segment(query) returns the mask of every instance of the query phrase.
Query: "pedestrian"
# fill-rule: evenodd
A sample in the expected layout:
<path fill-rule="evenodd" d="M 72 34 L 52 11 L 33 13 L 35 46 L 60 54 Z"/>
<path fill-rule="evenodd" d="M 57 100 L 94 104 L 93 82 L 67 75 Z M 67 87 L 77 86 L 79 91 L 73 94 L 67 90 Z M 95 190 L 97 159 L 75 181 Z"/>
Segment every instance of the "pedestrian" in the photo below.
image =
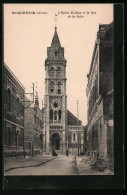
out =
<path fill-rule="evenodd" d="M 53 156 L 57 156 L 57 154 L 53 148 L 52 155 Z"/>
<path fill-rule="evenodd" d="M 66 155 L 68 158 L 68 148 L 66 151 Z"/>

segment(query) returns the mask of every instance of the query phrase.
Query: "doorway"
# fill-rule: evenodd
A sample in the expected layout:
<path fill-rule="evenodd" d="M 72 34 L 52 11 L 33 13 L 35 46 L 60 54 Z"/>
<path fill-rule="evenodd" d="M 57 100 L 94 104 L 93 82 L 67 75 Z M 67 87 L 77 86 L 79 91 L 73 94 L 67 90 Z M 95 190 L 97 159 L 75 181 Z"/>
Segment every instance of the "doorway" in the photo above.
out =
<path fill-rule="evenodd" d="M 51 138 L 51 145 L 53 150 L 60 150 L 60 137 L 58 133 L 54 133 Z"/>

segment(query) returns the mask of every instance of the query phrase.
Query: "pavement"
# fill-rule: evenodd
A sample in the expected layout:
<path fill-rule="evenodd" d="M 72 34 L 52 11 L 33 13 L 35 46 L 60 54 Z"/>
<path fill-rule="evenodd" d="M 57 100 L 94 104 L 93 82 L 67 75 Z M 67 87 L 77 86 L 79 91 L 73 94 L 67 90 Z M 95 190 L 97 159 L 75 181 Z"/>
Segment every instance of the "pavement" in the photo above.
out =
<path fill-rule="evenodd" d="M 37 155 L 33 157 L 29 156 L 27 156 L 24 158 L 23 156 L 19 157 L 5 157 L 4 160 L 4 170 L 5 174 L 9 171 L 20 168 L 31 167 L 33 167 L 40 166 L 40 165 L 52 160 L 56 158 L 57 158 L 57 156 L 45 155 L 41 156 L 43 155 Z"/>
<path fill-rule="evenodd" d="M 91 163 L 92 163 L 90 159 L 91 158 L 86 156 L 82 156 L 80 157 L 76 156 L 77 167 L 78 169 L 79 175 L 114 175 L 114 172 L 108 169 L 103 170 L 105 171 L 100 171 L 96 169 L 91 167 Z"/>

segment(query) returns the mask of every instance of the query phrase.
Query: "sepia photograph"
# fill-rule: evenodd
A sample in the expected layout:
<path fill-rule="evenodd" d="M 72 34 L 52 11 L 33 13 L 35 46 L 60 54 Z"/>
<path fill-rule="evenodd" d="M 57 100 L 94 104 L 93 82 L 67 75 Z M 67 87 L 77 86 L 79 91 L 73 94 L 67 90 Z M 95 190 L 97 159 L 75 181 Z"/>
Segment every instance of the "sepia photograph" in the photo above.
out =
<path fill-rule="evenodd" d="M 114 76 L 114 4 L 11 4 L 3 4 L 3 41 L 4 49 L 3 80 L 3 129 L 4 176 L 46 176 L 105 175 L 114 175 Z"/>

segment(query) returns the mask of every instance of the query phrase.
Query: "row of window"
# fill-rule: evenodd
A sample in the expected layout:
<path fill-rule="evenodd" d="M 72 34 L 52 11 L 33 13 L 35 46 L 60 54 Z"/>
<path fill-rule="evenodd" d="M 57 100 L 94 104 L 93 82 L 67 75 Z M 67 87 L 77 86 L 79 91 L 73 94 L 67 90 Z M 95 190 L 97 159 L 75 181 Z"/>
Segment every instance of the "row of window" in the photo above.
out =
<path fill-rule="evenodd" d="M 50 111 L 50 120 L 56 120 L 54 121 L 61 120 L 61 110 L 60 110 L 53 112 L 52 108 Z"/>
<path fill-rule="evenodd" d="M 52 80 L 50 83 L 50 92 L 53 93 L 55 92 L 55 88 L 56 88 L 55 84 Z M 57 92 L 55 93 L 61 94 L 61 92 L 62 84 L 60 80 L 57 85 L 57 89 L 56 90 Z"/>
<path fill-rule="evenodd" d="M 62 129 L 62 126 L 50 126 L 50 129 Z"/>
<path fill-rule="evenodd" d="M 50 86 L 50 93 L 55 93 L 55 91 L 54 86 Z M 57 94 L 61 94 L 61 88 L 58 88 L 56 91 Z"/>
<path fill-rule="evenodd" d="M 54 66 L 53 68 L 52 66 L 49 71 L 49 76 L 54 77 L 55 76 L 59 76 L 57 77 L 62 76 L 62 71 L 60 67 L 59 67 L 55 70 Z"/>
<path fill-rule="evenodd" d="M 5 88 L 4 99 L 4 104 L 7 105 L 7 110 L 11 111 L 11 109 L 12 109 L 17 112 L 17 115 L 23 115 L 24 107 L 22 103 L 20 101 L 18 97 L 17 98 L 15 97 L 11 94 L 11 90 L 10 89 L 6 90 Z"/>
<path fill-rule="evenodd" d="M 11 146 L 18 146 L 16 147 L 21 146 L 23 146 L 23 139 L 24 141 L 23 137 L 24 133 L 23 134 L 23 129 L 20 129 L 20 134 L 19 132 L 17 136 L 16 127 L 15 125 L 12 125 L 12 127 L 7 127 L 5 123 L 4 132 L 4 145 L 8 147 L 9 148 Z"/>
<path fill-rule="evenodd" d="M 78 130 L 82 128 L 78 126 L 72 126 L 68 128 L 72 130 Z"/>

